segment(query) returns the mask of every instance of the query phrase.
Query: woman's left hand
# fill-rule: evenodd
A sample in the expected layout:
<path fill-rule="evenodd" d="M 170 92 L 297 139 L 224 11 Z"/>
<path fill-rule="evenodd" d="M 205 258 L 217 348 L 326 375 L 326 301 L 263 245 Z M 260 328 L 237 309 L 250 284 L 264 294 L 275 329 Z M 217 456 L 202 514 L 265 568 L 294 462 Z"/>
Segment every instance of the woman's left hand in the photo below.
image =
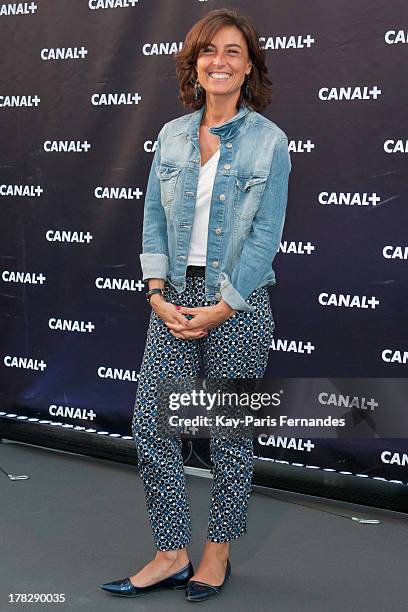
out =
<path fill-rule="evenodd" d="M 183 332 L 194 331 L 200 329 L 204 329 L 208 330 L 216 327 L 234 315 L 236 311 L 223 301 L 211 306 L 190 308 L 182 306 L 178 307 L 178 311 L 184 315 L 192 315 L 192 319 L 188 321 L 188 326 L 184 326 L 180 324 L 165 323 L 172 335 L 180 338 L 184 338 Z"/>

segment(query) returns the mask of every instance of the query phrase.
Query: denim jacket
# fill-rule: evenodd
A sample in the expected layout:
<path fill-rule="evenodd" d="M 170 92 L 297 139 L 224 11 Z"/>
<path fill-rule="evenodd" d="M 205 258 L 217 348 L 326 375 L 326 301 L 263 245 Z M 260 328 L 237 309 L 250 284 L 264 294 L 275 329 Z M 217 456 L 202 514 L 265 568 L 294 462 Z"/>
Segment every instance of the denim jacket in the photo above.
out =
<path fill-rule="evenodd" d="M 256 309 L 245 301 L 256 288 L 274 284 L 276 279 L 272 263 L 280 244 L 286 212 L 289 176 L 291 165 L 286 134 L 273 122 L 246 106 L 241 106 L 237 114 L 224 123 L 207 129 L 220 137 L 220 154 L 214 182 L 209 216 L 205 280 L 205 300 L 224 300 L 232 309 L 248 311 Z M 168 282 L 180 293 L 185 290 L 187 259 L 193 222 L 200 163 L 199 129 L 205 106 L 198 110 L 165 123 L 159 133 L 145 196 L 141 261 L 143 279 L 160 278 Z"/>

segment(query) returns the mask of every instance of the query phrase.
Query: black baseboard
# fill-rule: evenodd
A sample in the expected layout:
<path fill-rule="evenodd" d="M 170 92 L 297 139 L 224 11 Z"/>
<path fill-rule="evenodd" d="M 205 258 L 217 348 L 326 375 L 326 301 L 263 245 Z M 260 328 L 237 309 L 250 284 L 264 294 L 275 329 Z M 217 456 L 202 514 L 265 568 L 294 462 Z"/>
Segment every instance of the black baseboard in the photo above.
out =
<path fill-rule="evenodd" d="M 404 513 L 408 513 L 408 488 L 405 484 L 390 483 L 368 478 L 364 478 L 321 470 L 311 470 L 306 468 L 256 459 L 253 480 L 253 490 L 266 494 L 269 489 L 294 492 L 326 499 L 353 503 L 375 508 L 391 510 Z M 0 439 L 12 440 L 33 445 L 137 466 L 137 455 L 133 440 L 127 440 L 46 424 L 38 424 L 7 417 L 0 417 Z M 209 454 L 209 440 L 197 440 L 194 444 L 187 440 L 183 440 L 183 459 L 186 466 L 210 469 L 211 465 Z"/>

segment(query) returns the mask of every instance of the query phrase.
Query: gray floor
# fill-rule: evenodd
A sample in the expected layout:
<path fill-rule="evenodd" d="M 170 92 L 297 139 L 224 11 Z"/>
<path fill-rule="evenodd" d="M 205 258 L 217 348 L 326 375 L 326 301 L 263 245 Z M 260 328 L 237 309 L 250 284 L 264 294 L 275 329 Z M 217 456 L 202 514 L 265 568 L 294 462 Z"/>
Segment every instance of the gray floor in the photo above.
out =
<path fill-rule="evenodd" d="M 132 600 L 112 596 L 99 589 L 99 584 L 133 574 L 154 555 L 155 549 L 145 510 L 142 482 L 135 468 L 106 461 L 8 442 L 0 444 L 0 466 L 13 474 L 28 473 L 30 480 L 13 482 L 0 472 L 0 515 L 1 545 L 0 581 L 0 610 L 48 610 L 101 612 L 126 610 L 167 611 L 192 608 L 183 591 L 157 592 Z M 302 507 L 299 503 L 310 504 L 313 500 L 307 496 L 293 495 L 296 504 L 254 493 L 250 499 L 248 533 L 231 545 L 232 576 L 220 596 L 200 604 L 202 609 L 241 611 L 285 611 L 343 612 L 348 611 L 401 612 L 407 608 L 406 579 L 408 538 L 406 515 L 366 509 L 348 504 L 329 508 L 334 512 L 355 511 L 359 516 L 381 518 L 378 525 L 363 524 L 313 508 Z M 205 534 L 211 480 L 187 475 L 191 510 L 194 523 L 190 557 L 197 564 Z M 9 604 L 9 593 L 64 593 L 67 601 L 61 604 Z"/>

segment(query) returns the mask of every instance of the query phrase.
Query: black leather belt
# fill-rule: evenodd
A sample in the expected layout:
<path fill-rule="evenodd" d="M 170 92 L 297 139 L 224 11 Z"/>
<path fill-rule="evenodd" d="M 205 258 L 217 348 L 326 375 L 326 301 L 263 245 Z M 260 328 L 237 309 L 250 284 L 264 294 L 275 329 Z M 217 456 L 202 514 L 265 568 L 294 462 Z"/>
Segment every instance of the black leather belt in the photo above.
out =
<path fill-rule="evenodd" d="M 198 276 L 203 277 L 205 277 L 205 266 L 188 265 L 186 269 L 186 276 L 194 277 Z"/>

